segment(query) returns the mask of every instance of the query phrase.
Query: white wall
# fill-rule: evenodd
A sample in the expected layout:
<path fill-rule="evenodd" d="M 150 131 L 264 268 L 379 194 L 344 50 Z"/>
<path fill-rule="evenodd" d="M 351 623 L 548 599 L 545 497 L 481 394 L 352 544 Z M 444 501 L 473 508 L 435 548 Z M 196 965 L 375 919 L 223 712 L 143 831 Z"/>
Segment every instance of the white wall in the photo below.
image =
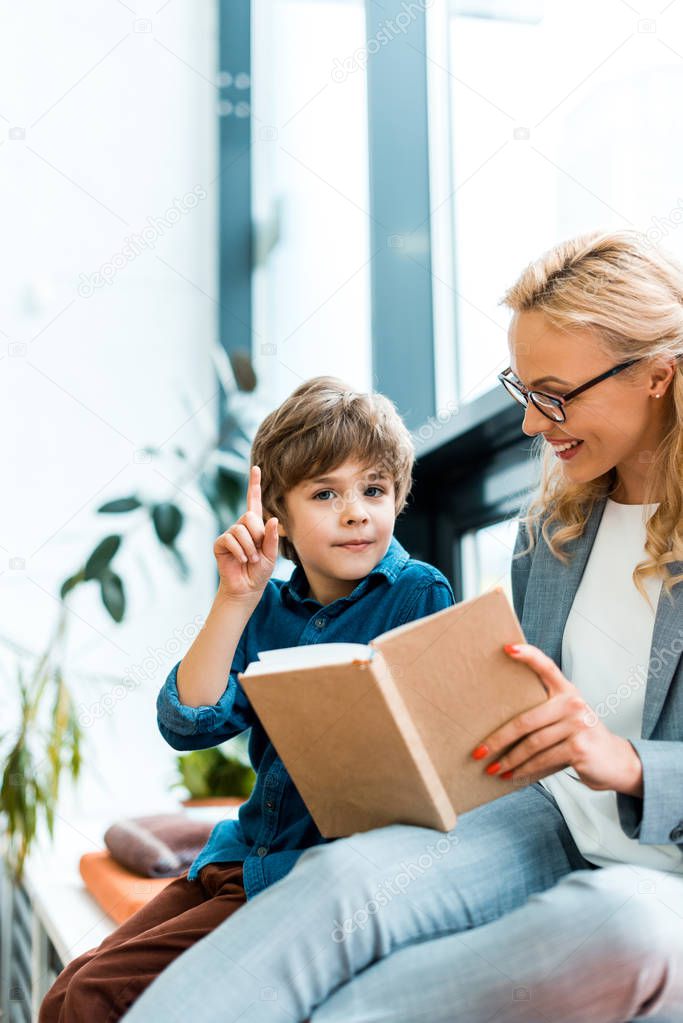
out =
<path fill-rule="evenodd" d="M 3 491 L 0 516 L 0 633 L 37 653 L 44 647 L 59 608 L 54 593 L 106 531 L 131 522 L 93 514 L 98 503 L 134 492 L 180 500 L 188 520 L 181 545 L 192 563 L 193 581 L 183 585 L 147 526 L 138 529 L 116 564 L 126 582 L 129 604 L 125 623 L 117 627 L 103 610 L 94 583 L 74 597 L 70 618 L 69 677 L 82 709 L 98 703 L 108 711 L 95 721 L 86 713 L 85 777 L 75 801 L 65 801 L 63 816 L 109 806 L 112 816 L 156 808 L 166 798 L 173 753 L 156 730 L 154 699 L 169 667 L 182 655 L 172 640 L 198 616 L 207 612 L 213 588 L 213 522 L 201 498 L 189 487 L 179 494 L 174 485 L 182 468 L 171 452 L 176 443 L 195 453 L 213 426 L 217 408 L 209 350 L 216 333 L 217 152 L 214 81 L 217 57 L 216 6 L 214 2 L 93 0 L 89 3 L 29 1 L 3 8 L 0 36 L 0 214 L 1 225 L 0 356 Z M 127 238 L 150 227 L 149 217 L 167 220 L 147 233 L 154 245 L 124 264 L 103 287 L 94 287 L 92 275 L 123 251 Z M 12 661 L 5 651 L 0 662 L 5 706 L 16 697 Z M 205 194 L 188 213 L 167 214 L 175 202 L 196 189 Z M 138 461 L 144 445 L 162 445 L 165 455 L 160 461 Z M 111 688 L 128 675 L 141 682 L 123 697 Z M 98 671 L 113 676 L 110 682 L 95 681 Z"/>

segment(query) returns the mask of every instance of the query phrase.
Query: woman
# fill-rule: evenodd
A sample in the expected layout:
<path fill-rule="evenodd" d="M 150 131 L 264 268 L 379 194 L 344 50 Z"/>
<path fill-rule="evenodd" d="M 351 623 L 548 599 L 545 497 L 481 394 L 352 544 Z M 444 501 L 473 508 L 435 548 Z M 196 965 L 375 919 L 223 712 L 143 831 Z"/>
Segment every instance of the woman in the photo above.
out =
<path fill-rule="evenodd" d="M 534 669 L 548 690 L 548 700 L 484 738 L 472 752 L 484 771 L 533 783 L 462 816 L 449 837 L 421 828 L 392 826 L 307 851 L 290 875 L 173 963 L 136 1004 L 125 1020 L 312 1020 L 316 1023 L 487 1021 L 683 1020 L 683 489 L 683 270 L 633 232 L 585 236 L 557 246 L 525 271 L 504 299 L 513 312 L 509 338 L 511 368 L 500 376 L 505 388 L 526 407 L 523 430 L 544 444 L 541 486 L 521 525 L 512 567 L 514 604 L 529 642 L 507 652 Z"/>

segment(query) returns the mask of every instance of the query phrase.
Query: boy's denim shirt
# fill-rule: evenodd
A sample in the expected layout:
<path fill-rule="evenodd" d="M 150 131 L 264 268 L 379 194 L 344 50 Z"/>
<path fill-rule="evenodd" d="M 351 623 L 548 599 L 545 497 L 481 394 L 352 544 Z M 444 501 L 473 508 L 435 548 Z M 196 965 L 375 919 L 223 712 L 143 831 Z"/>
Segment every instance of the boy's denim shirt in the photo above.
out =
<path fill-rule="evenodd" d="M 327 642 L 366 643 L 392 628 L 451 606 L 455 600 L 448 580 L 434 567 L 411 558 L 398 541 L 393 537 L 384 557 L 350 594 L 325 606 L 305 595 L 309 589 L 304 571 L 296 566 L 289 581 L 270 580 L 239 641 L 224 695 L 213 705 L 194 708 L 181 704 L 176 685 L 177 663 L 171 671 L 157 698 L 158 725 L 162 735 L 175 750 L 190 750 L 212 747 L 250 728 L 249 753 L 257 778 L 251 797 L 240 808 L 238 820 L 223 820 L 215 826 L 205 846 L 191 866 L 187 878 L 194 881 L 202 867 L 211 862 L 243 862 L 244 889 L 249 899 L 284 876 L 307 848 L 328 841 L 320 833 L 237 680 L 237 672 L 243 672 L 251 661 L 258 660 L 258 650 Z"/>

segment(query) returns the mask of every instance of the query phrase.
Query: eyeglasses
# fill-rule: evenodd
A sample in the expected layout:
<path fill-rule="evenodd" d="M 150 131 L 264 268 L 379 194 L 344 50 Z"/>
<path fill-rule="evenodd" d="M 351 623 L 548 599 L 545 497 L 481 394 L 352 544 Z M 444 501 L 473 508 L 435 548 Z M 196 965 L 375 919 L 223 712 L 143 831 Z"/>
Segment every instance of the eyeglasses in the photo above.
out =
<path fill-rule="evenodd" d="M 562 395 L 554 395 L 539 391 L 528 390 L 515 375 L 510 367 L 498 375 L 498 379 L 513 398 L 526 409 L 530 400 L 535 408 L 549 419 L 555 422 L 566 422 L 564 407 L 568 402 L 590 388 L 607 379 L 614 376 L 638 362 L 643 361 L 641 357 L 632 359 L 617 365 L 576 388 Z"/>

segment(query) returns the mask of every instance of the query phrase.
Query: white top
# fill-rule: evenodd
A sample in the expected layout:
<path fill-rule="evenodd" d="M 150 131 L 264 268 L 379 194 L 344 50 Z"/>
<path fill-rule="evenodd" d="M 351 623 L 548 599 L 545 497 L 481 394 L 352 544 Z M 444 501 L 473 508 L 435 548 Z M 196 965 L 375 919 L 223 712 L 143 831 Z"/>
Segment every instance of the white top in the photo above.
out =
<path fill-rule="evenodd" d="M 645 523 L 659 505 L 624 505 L 608 499 L 590 556 L 566 622 L 562 645 L 562 672 L 579 689 L 584 699 L 612 732 L 625 738 L 640 739 L 651 642 L 662 579 L 650 577 L 643 581 L 652 604 L 650 608 L 631 578 L 635 565 L 645 558 Z M 683 856 L 675 845 L 646 845 L 626 836 L 620 825 L 615 791 L 594 791 L 581 782 L 572 767 L 543 779 L 542 784 L 552 793 L 584 858 L 598 866 L 626 863 L 683 873 Z"/>

